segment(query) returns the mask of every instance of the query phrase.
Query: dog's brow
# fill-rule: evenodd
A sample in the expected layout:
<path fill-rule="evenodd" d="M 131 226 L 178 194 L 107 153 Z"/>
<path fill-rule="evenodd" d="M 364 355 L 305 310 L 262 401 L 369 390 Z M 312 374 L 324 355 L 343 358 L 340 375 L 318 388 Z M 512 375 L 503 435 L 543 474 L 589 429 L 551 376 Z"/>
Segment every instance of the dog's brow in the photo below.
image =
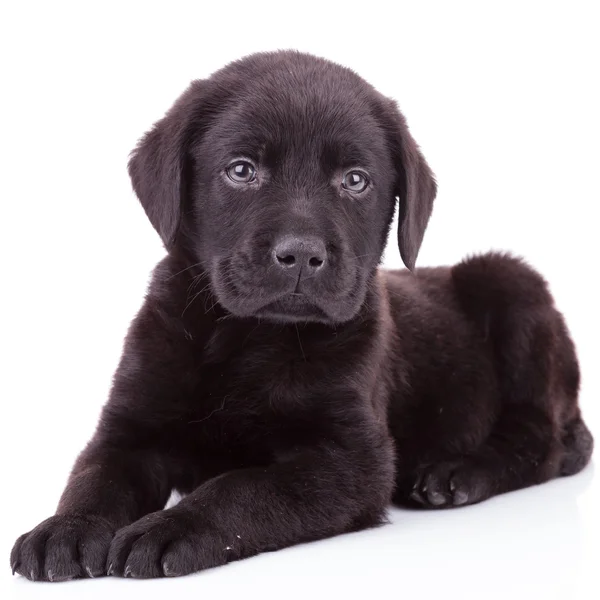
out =
<path fill-rule="evenodd" d="M 260 146 L 247 143 L 233 143 L 230 145 L 230 149 L 228 158 L 232 160 L 241 157 L 243 157 L 257 162 L 261 161 L 263 154 L 262 150 Z"/>
<path fill-rule="evenodd" d="M 354 144 L 349 143 L 345 143 L 341 142 L 329 142 L 323 147 L 322 158 L 324 161 L 332 166 L 347 166 L 359 164 L 368 163 L 368 157 L 369 153 Z"/>

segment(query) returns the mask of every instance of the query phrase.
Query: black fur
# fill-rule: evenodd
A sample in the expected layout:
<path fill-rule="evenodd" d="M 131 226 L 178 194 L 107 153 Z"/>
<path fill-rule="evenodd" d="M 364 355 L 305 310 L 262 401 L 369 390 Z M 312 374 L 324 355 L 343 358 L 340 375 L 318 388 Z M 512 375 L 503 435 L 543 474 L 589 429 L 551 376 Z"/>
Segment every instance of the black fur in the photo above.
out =
<path fill-rule="evenodd" d="M 475 503 L 498 494 L 578 472 L 588 461 L 594 444 L 578 409 L 579 372 L 573 344 L 542 278 L 520 260 L 496 253 L 472 258 L 452 268 L 386 271 L 378 268 L 398 197 L 400 214 L 398 241 L 404 263 L 413 269 L 437 190 L 433 177 L 396 107 L 348 69 L 307 55 L 285 52 L 255 55 L 229 65 L 207 80 L 194 82 L 164 118 L 141 140 L 129 163 L 134 189 L 169 253 L 156 268 L 145 303 L 130 328 L 111 392 L 93 439 L 78 458 L 55 515 L 18 539 L 11 555 L 12 568 L 29 579 L 54 581 L 107 574 L 144 578 L 187 574 L 266 551 L 380 524 L 390 501 L 435 509 Z M 240 183 L 229 166 L 242 158 L 249 163 L 238 171 L 256 176 Z M 162 510 L 173 488 L 187 495 L 176 507 Z M 353 181 L 366 182 L 366 190 L 347 189 Z"/>

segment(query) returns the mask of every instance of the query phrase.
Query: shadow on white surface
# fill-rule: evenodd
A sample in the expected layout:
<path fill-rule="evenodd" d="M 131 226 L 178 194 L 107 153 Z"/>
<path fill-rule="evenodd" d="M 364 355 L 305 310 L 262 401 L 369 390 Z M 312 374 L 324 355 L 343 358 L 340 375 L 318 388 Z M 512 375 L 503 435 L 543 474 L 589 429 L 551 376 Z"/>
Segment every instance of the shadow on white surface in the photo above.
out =
<path fill-rule="evenodd" d="M 55 584 L 30 582 L 20 577 L 13 578 L 9 593 L 11 598 L 22 600 L 33 598 L 127 598 L 139 596 L 150 600 L 168 595 L 182 597 L 255 598 L 329 598 L 342 595 L 346 598 L 364 598 L 369 596 L 473 599 L 518 598 L 593 598 L 590 590 L 597 589 L 595 559 L 598 542 L 595 506 L 600 505 L 598 487 L 593 477 L 594 467 L 590 466 L 580 475 L 498 497 L 480 505 L 447 511 L 390 510 L 390 525 L 270 553 L 183 578 L 139 581 L 109 578 Z"/>

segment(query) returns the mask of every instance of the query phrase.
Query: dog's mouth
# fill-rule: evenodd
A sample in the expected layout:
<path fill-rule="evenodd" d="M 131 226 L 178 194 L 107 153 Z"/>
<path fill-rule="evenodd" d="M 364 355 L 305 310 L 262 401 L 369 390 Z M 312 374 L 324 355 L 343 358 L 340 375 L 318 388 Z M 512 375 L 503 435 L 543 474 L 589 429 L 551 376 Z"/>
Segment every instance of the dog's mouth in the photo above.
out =
<path fill-rule="evenodd" d="M 286 322 L 311 321 L 327 322 L 330 320 L 327 314 L 305 294 L 301 293 L 289 293 L 283 296 L 259 309 L 255 315 Z"/>
<path fill-rule="evenodd" d="M 227 311 L 240 318 L 257 318 L 278 323 L 307 323 L 311 322 L 332 325 L 348 321 L 356 315 L 362 303 L 366 290 L 366 280 L 358 270 L 348 272 L 334 273 L 318 282 L 311 278 L 300 285 L 296 281 L 289 278 L 259 278 L 260 273 L 252 272 L 247 265 L 239 265 L 247 268 L 235 268 L 229 256 L 215 260 L 210 273 L 213 292 L 221 306 Z"/>

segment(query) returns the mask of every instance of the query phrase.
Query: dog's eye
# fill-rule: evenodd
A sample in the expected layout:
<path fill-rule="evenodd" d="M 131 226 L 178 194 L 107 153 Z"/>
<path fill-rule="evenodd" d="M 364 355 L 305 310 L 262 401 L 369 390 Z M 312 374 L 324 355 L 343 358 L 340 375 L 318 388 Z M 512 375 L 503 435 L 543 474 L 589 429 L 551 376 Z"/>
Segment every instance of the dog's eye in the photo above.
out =
<path fill-rule="evenodd" d="M 346 173 L 342 181 L 342 187 L 351 192 L 358 193 L 363 192 L 367 187 L 369 182 L 366 175 L 359 171 L 350 171 Z"/>
<path fill-rule="evenodd" d="M 254 166 L 248 162 L 244 161 L 237 161 L 229 166 L 226 171 L 228 177 L 235 183 L 252 183 L 256 178 L 256 170 Z"/>

